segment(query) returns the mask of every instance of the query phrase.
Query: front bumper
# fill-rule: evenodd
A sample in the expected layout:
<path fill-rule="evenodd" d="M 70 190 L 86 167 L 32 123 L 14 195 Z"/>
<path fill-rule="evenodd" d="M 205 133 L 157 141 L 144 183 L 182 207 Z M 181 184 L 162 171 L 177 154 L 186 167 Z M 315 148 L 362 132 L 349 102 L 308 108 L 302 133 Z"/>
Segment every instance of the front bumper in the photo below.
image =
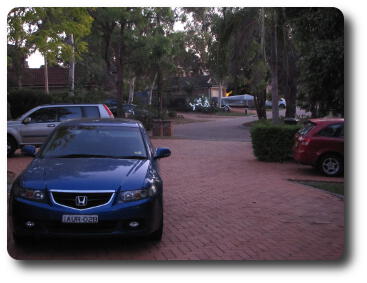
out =
<path fill-rule="evenodd" d="M 134 236 L 143 236 L 148 235 L 159 229 L 162 219 L 162 200 L 160 196 L 155 197 L 138 201 L 123 203 L 112 203 L 108 205 L 84 210 L 77 210 L 70 208 L 63 207 L 50 203 L 42 203 L 14 197 L 11 200 L 11 210 L 13 231 L 17 236 L 28 237 L 74 237 L 125 236 L 129 237 Z M 62 215 L 98 215 L 98 223 L 62 223 Z M 138 227 L 130 227 L 129 222 L 134 221 L 140 222 Z M 34 227 L 27 227 L 25 223 L 29 221 L 34 223 Z"/>

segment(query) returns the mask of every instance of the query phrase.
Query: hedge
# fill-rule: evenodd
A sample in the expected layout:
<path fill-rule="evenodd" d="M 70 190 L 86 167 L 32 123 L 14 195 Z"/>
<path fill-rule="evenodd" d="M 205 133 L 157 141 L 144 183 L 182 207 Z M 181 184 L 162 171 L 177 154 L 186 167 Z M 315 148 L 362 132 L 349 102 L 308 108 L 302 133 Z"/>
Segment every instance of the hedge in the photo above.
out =
<path fill-rule="evenodd" d="M 292 149 L 294 142 L 294 134 L 302 127 L 299 125 L 288 125 L 282 124 L 276 125 L 266 122 L 260 122 L 253 125 L 250 130 L 252 139 L 252 143 L 254 154 L 258 160 L 264 161 L 277 162 L 282 162 L 290 158 L 292 154 Z"/>
<path fill-rule="evenodd" d="M 19 90 L 11 90 L 8 94 L 7 98 L 10 105 L 11 116 L 15 118 L 20 116 L 29 110 L 35 107 L 40 105 L 51 104 L 74 103 L 100 103 L 106 99 L 106 94 L 101 91 L 94 91 L 96 90 L 86 91 L 80 90 L 76 92 L 74 96 L 70 96 L 67 91 L 55 91 L 47 95 L 42 90 L 23 89 Z"/>

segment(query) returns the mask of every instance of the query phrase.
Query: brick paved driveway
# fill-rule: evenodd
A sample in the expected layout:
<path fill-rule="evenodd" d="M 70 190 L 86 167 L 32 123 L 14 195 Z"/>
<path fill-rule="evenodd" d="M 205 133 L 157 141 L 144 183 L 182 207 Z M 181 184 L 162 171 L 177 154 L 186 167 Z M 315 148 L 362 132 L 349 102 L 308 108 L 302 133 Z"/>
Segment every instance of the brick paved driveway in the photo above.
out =
<path fill-rule="evenodd" d="M 166 146 L 172 148 L 173 155 L 160 163 L 165 186 L 164 205 L 165 228 L 162 243 L 154 244 L 138 240 L 129 240 L 45 241 L 23 246 L 15 246 L 11 238 L 8 239 L 8 251 L 14 258 L 35 259 L 129 259 L 160 260 L 172 259 L 183 260 L 191 259 L 214 260 L 337 260 L 343 255 L 344 245 L 344 201 L 335 196 L 322 191 L 288 181 L 288 178 L 327 180 L 311 168 L 289 163 L 265 163 L 256 161 L 252 154 L 251 144 L 244 142 L 161 139 L 153 139 L 155 146 Z M 29 162 L 29 158 L 8 158 L 8 170 L 19 172 Z"/>

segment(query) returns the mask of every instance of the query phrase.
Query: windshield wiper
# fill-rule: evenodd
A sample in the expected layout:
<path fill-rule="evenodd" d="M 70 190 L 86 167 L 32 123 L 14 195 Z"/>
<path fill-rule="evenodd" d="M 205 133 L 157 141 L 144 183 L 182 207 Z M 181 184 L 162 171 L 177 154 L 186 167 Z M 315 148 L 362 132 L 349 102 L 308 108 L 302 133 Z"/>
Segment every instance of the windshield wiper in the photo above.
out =
<path fill-rule="evenodd" d="M 144 160 L 148 158 L 145 156 L 132 155 L 130 156 L 119 156 L 115 158 L 126 159 L 135 159 Z"/>

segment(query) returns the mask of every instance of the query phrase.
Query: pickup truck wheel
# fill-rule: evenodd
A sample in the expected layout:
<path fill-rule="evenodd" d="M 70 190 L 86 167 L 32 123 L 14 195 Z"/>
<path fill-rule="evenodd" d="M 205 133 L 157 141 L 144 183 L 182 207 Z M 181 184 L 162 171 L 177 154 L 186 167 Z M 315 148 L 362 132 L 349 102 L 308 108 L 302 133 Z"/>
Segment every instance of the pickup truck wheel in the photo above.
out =
<path fill-rule="evenodd" d="M 7 139 L 7 156 L 9 156 L 13 155 L 15 151 L 17 148 L 17 144 L 14 138 L 10 136 L 8 136 Z"/>

